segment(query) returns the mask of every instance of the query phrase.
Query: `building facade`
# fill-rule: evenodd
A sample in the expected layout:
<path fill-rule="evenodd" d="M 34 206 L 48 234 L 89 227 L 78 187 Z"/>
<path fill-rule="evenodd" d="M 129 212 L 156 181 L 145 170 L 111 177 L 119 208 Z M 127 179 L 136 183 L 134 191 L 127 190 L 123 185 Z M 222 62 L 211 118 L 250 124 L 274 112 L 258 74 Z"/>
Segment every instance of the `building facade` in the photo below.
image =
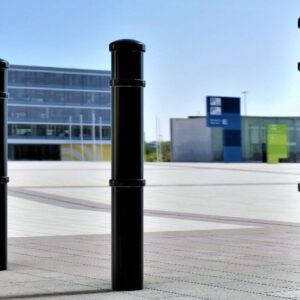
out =
<path fill-rule="evenodd" d="M 206 117 L 175 118 L 170 120 L 171 136 L 171 143 L 172 161 L 176 161 L 181 162 L 185 161 L 204 162 L 223 161 L 223 133 L 221 128 L 206 127 Z M 300 162 L 300 117 L 267 117 L 243 116 L 242 118 L 242 157 L 243 161 L 264 161 L 266 148 L 266 129 L 268 124 L 286 124 L 288 128 L 288 158 L 283 161 L 290 162 Z"/>
<path fill-rule="evenodd" d="M 110 76 L 110 71 L 83 70 L 77 69 L 11 65 L 8 74 L 8 90 L 9 94 L 8 105 L 8 155 L 10 160 L 109 160 L 111 145 L 111 92 L 109 84 Z"/>
<path fill-rule="evenodd" d="M 186 119 L 171 119 L 170 127 L 171 129 L 171 145 L 172 161 L 191 162 L 195 162 L 199 161 L 204 162 L 210 162 L 214 160 L 214 155 L 212 141 L 212 131 L 210 127 L 206 127 L 206 118 L 193 117 Z"/>

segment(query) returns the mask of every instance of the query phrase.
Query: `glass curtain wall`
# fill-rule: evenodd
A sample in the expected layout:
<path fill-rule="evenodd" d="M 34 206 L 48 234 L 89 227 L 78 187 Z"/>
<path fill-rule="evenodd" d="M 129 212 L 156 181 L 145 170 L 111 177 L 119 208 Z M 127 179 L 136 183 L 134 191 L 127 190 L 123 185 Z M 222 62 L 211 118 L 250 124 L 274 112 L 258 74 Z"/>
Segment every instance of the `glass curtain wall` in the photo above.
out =
<path fill-rule="evenodd" d="M 288 127 L 288 159 L 286 160 L 291 162 L 300 161 L 300 118 L 292 117 L 242 117 L 242 139 L 243 159 L 246 161 L 262 161 L 263 156 L 263 152 L 266 142 L 266 131 L 267 125 L 272 124 L 286 124 Z"/>
<path fill-rule="evenodd" d="M 96 139 L 110 140 L 111 136 L 111 95 L 109 83 L 110 77 L 110 73 L 106 71 L 80 70 L 23 66 L 12 66 L 9 71 L 8 86 L 9 90 L 8 113 L 8 132 L 9 138 L 44 139 L 66 139 L 71 136 L 73 140 L 80 139 L 82 125 L 83 139 L 88 140 Z"/>

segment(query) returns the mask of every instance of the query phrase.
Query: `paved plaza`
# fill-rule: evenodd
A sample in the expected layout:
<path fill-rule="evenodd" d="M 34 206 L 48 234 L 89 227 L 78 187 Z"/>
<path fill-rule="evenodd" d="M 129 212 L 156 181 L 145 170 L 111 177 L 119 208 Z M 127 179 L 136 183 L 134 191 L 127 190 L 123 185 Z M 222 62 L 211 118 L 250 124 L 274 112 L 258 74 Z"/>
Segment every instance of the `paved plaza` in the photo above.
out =
<path fill-rule="evenodd" d="M 8 271 L 0 271 L 0 299 L 194 299 L 229 299 L 233 300 L 272 299 L 300 299 L 300 194 L 297 190 L 297 184 L 300 180 L 300 164 L 279 164 L 275 165 L 259 164 L 183 163 L 145 163 L 145 178 L 147 182 L 145 190 L 145 287 L 143 291 L 111 292 L 110 213 L 110 164 L 89 162 L 8 162 L 10 179 L 8 206 L 9 260 Z"/>

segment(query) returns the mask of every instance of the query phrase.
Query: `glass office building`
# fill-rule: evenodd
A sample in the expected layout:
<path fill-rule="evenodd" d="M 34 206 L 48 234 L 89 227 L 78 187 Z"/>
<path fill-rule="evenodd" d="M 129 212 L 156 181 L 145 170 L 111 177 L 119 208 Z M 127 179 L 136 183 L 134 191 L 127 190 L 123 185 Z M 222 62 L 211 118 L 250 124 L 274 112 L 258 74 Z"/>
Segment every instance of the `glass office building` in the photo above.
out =
<path fill-rule="evenodd" d="M 111 144 L 111 92 L 109 84 L 110 76 L 110 71 L 103 71 L 31 66 L 11 65 L 8 74 L 8 90 L 9 94 L 8 105 L 8 156 L 12 160 L 109 160 Z"/>
<path fill-rule="evenodd" d="M 288 159 L 281 159 L 281 161 L 294 162 L 300 162 L 300 117 L 254 117 L 242 117 L 242 136 L 243 152 L 243 156 L 246 161 L 258 161 L 262 160 L 263 156 L 263 151 L 265 151 L 266 137 L 266 131 L 267 125 L 272 124 L 283 124 L 287 125 L 287 143 Z"/>

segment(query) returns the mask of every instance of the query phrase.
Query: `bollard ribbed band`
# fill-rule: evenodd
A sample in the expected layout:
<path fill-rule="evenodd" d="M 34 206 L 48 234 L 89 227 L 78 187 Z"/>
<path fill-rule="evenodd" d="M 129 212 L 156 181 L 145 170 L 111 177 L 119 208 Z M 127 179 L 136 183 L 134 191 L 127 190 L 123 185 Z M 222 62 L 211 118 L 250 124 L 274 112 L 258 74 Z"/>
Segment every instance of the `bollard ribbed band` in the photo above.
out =
<path fill-rule="evenodd" d="M 8 98 L 9 94 L 6 92 L 0 92 L 0 98 Z"/>
<path fill-rule="evenodd" d="M 113 187 L 142 187 L 146 185 L 146 181 L 143 179 L 111 179 L 109 182 L 110 186 Z"/>
<path fill-rule="evenodd" d="M 9 177 L 5 176 L 1 176 L 0 179 L 0 184 L 7 183 L 9 182 Z"/>
<path fill-rule="evenodd" d="M 0 58 L 0 67 L 1 69 L 5 69 L 9 68 L 9 63 L 6 61 Z"/>
<path fill-rule="evenodd" d="M 133 87 L 145 87 L 146 84 L 144 80 L 138 79 L 114 79 L 110 80 L 110 85 L 112 86 L 116 86 Z"/>

